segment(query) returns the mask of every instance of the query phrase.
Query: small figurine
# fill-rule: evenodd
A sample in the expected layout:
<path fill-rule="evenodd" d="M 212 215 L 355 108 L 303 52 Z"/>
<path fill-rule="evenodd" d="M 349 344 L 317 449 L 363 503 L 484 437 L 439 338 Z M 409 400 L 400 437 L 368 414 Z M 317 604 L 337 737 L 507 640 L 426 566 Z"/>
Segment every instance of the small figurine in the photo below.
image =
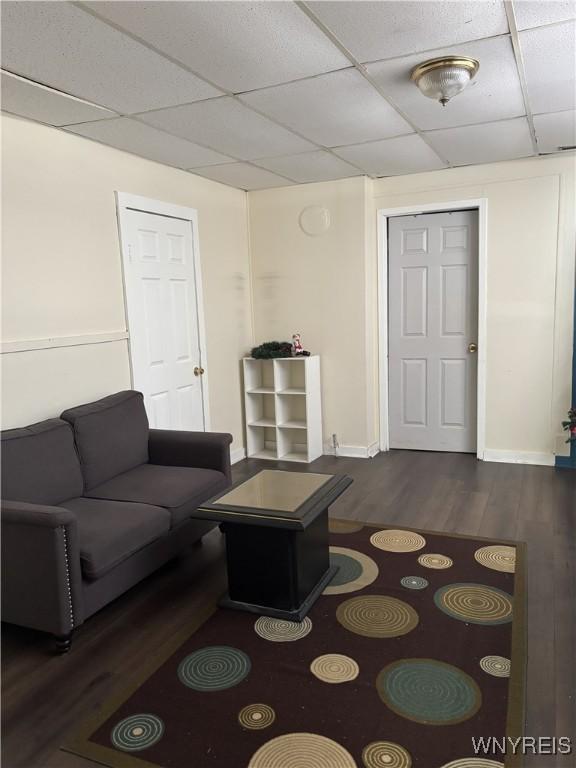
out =
<path fill-rule="evenodd" d="M 301 334 L 293 334 L 292 339 L 292 357 L 303 356 L 310 356 L 310 352 L 304 350 L 301 343 Z"/>

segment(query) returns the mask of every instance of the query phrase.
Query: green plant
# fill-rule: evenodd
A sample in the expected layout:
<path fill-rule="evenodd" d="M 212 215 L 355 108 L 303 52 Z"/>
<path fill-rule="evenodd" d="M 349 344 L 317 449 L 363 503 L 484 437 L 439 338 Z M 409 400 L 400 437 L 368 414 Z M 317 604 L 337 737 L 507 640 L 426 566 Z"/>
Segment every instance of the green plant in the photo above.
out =
<path fill-rule="evenodd" d="M 252 349 L 251 354 L 252 357 L 258 359 L 266 359 L 291 357 L 292 351 L 292 346 L 290 342 L 282 342 L 273 341 L 264 343 L 259 346 Z"/>
<path fill-rule="evenodd" d="M 569 420 L 562 421 L 563 430 L 568 431 L 569 435 L 568 439 L 565 441 L 568 443 L 576 442 L 576 407 L 572 406 L 568 412 Z"/>

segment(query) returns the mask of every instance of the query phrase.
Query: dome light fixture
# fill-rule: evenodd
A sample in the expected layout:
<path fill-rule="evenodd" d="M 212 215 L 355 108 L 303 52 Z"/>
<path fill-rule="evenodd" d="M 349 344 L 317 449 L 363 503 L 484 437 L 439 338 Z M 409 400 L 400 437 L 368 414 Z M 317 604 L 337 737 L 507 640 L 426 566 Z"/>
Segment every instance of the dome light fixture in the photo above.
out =
<path fill-rule="evenodd" d="M 422 62 L 411 71 L 411 79 L 425 96 L 439 101 L 444 107 L 449 100 L 461 92 L 469 83 L 476 74 L 479 68 L 479 61 L 465 56 L 446 56 Z"/>

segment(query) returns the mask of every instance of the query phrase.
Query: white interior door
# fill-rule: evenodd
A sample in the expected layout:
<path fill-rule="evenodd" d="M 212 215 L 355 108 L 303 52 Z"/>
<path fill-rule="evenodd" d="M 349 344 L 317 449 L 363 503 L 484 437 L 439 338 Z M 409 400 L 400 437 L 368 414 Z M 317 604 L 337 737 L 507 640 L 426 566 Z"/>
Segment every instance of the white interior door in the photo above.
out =
<path fill-rule="evenodd" d="M 476 210 L 397 217 L 389 219 L 389 431 L 391 448 L 464 452 L 476 452 L 477 387 L 478 279 L 478 227 Z"/>
<path fill-rule="evenodd" d="M 143 392 L 150 425 L 155 428 L 190 430 L 205 430 L 203 386 L 202 350 L 200 346 L 199 317 L 194 256 L 194 241 L 191 221 L 127 208 L 121 211 L 121 219 L 126 300 L 134 388 Z"/>

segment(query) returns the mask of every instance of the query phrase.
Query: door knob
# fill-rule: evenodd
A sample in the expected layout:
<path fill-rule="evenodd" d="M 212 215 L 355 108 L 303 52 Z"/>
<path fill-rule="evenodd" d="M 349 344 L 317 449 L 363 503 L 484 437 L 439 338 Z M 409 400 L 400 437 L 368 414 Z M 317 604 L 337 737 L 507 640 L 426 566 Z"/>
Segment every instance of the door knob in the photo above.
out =
<path fill-rule="evenodd" d="M 202 367 L 198 367 L 198 366 L 194 368 L 194 374 L 195 376 L 199 376 L 203 375 L 205 371 L 204 370 Z"/>
<path fill-rule="evenodd" d="M 470 343 L 468 346 L 468 352 L 472 353 L 476 353 L 478 348 L 476 343 Z"/>

